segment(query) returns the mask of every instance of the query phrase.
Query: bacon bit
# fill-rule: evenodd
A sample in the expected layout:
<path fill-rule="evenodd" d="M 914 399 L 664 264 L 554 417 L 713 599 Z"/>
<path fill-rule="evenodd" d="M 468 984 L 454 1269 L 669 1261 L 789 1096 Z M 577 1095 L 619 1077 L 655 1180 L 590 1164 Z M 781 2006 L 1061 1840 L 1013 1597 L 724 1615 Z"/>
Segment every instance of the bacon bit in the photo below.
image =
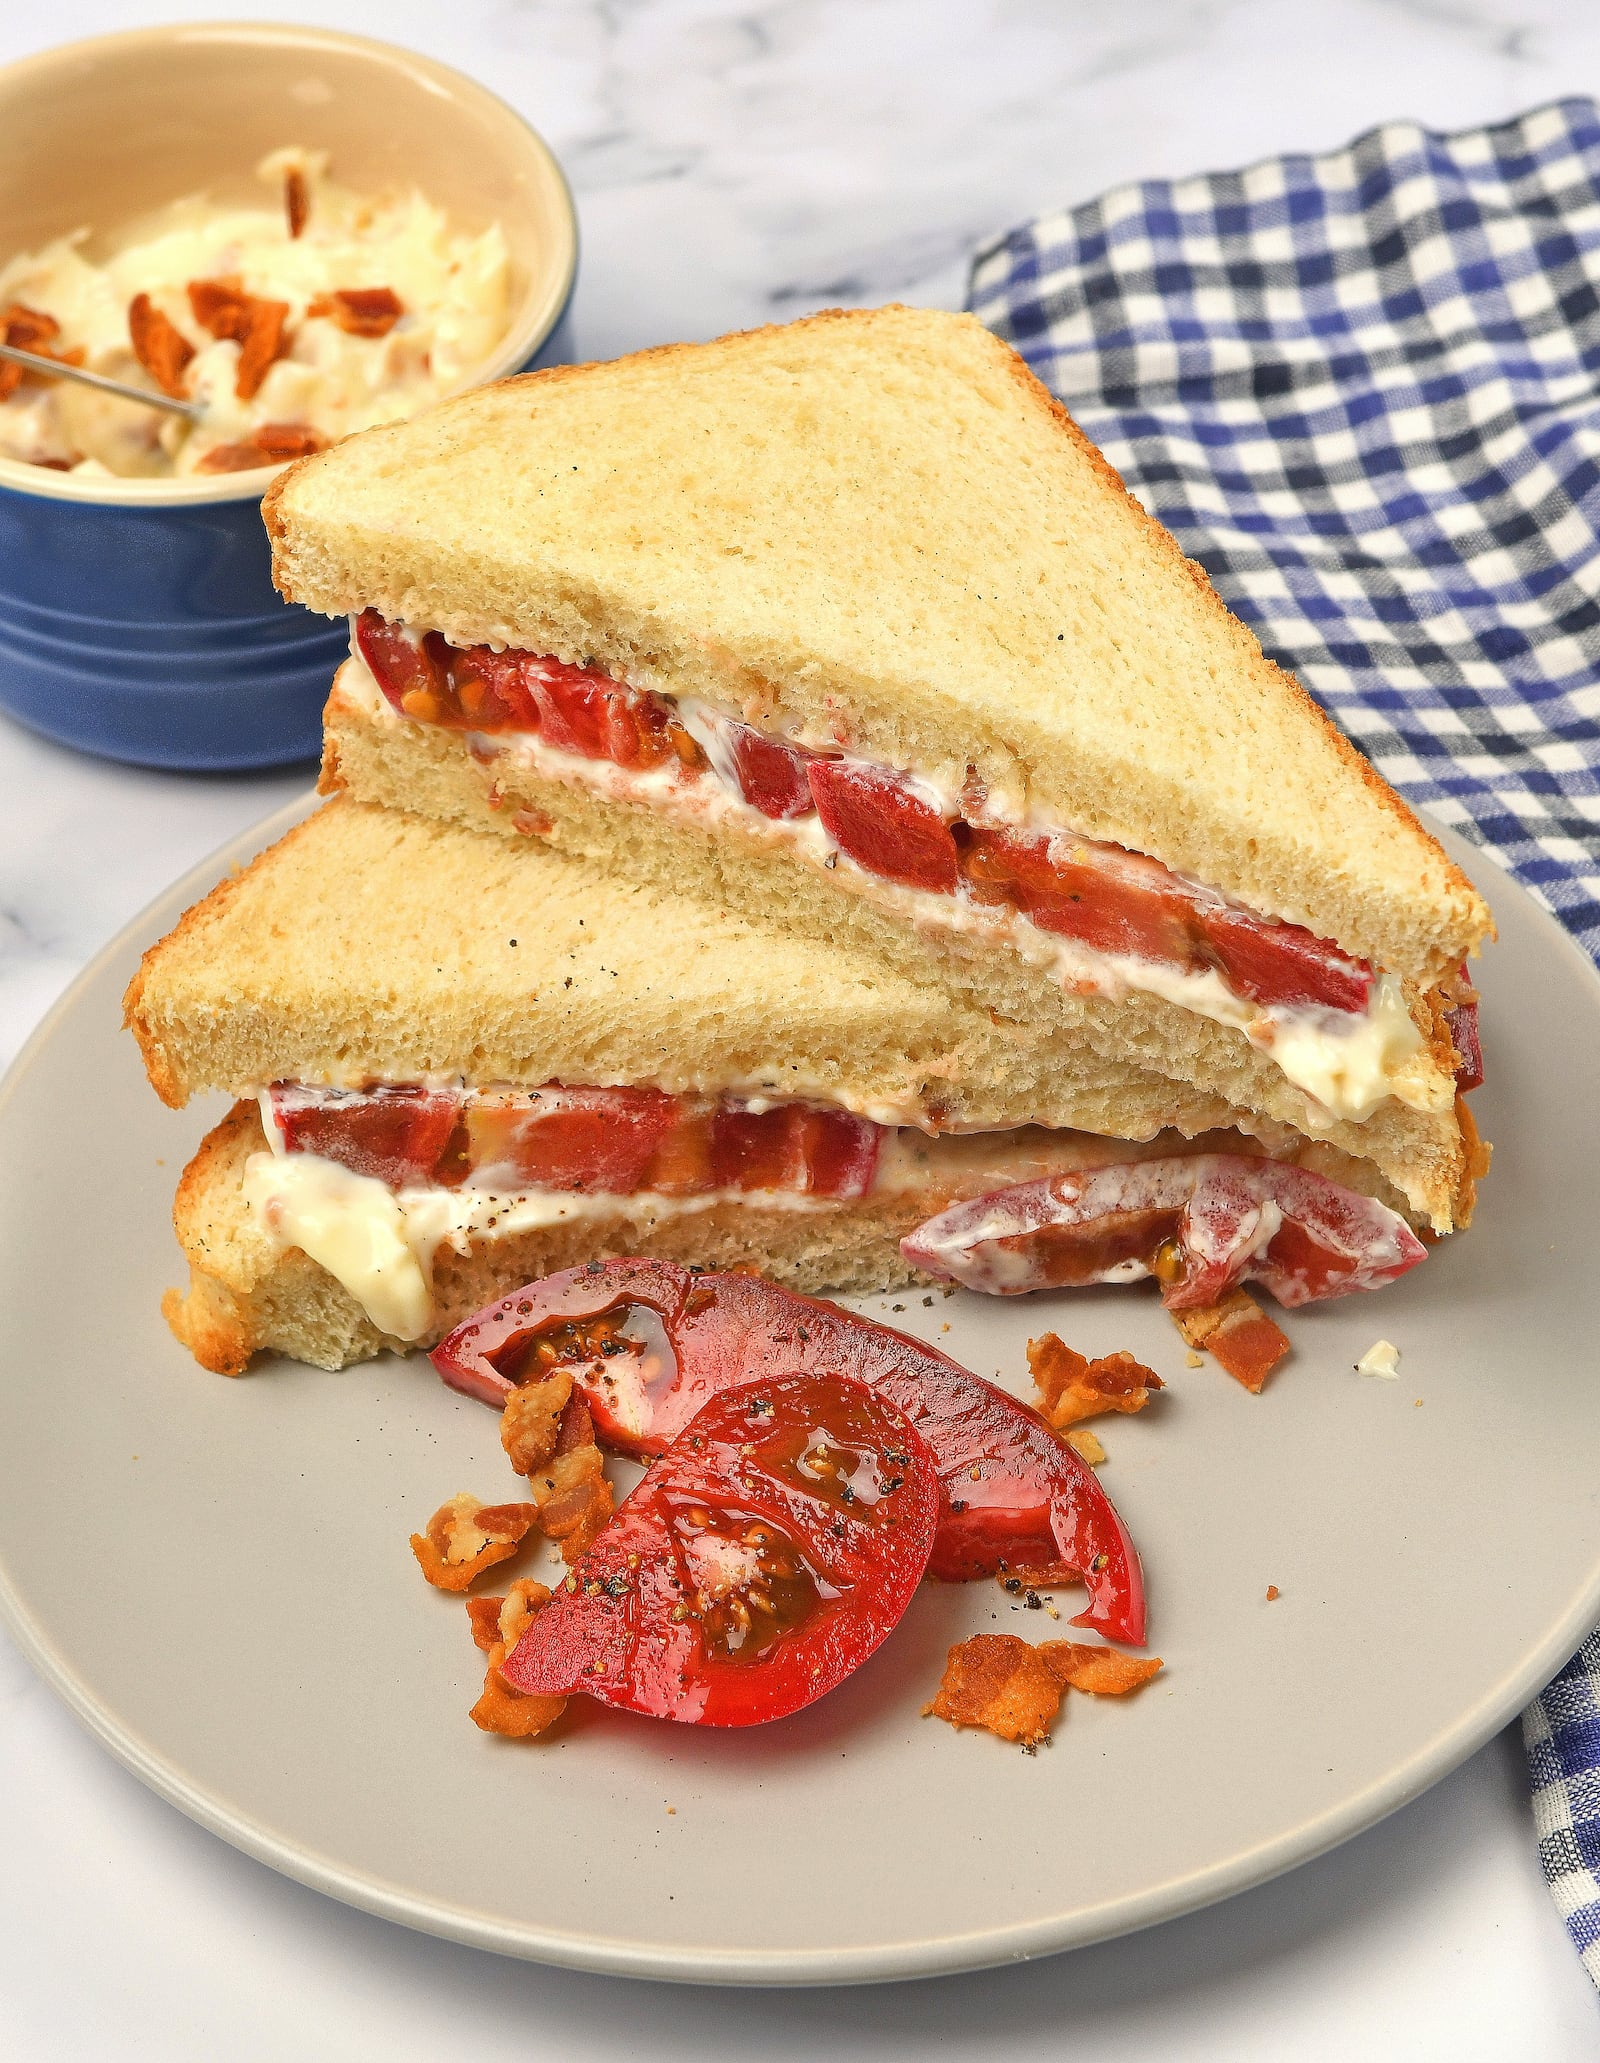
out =
<path fill-rule="evenodd" d="M 189 281 L 186 290 L 194 320 L 215 338 L 243 343 L 250 331 L 254 302 L 237 276 L 225 276 L 217 279 Z"/>
<path fill-rule="evenodd" d="M 216 339 L 236 341 L 241 347 L 236 373 L 235 397 L 247 400 L 256 395 L 270 367 L 286 348 L 285 327 L 290 305 L 249 295 L 237 276 L 227 276 L 220 279 L 189 281 L 187 291 L 194 319 Z"/>
<path fill-rule="evenodd" d="M 526 1384 L 511 1392 L 501 1416 L 500 1438 L 512 1466 L 520 1474 L 529 1475 L 555 1456 L 564 1413 L 572 1392 L 571 1372 L 556 1370 L 540 1381 Z"/>
<path fill-rule="evenodd" d="M 194 348 L 165 314 L 155 307 L 146 293 L 134 297 L 129 307 L 128 324 L 131 344 L 139 363 L 167 396 L 179 399 L 187 398 L 187 388 L 182 376 L 194 354 Z"/>
<path fill-rule="evenodd" d="M 235 397 L 246 401 L 255 397 L 271 365 L 286 349 L 285 324 L 289 311 L 287 303 L 258 300 L 253 303 L 250 328 L 242 344 L 236 372 Z"/>
<path fill-rule="evenodd" d="M 0 315 L 0 341 L 62 364 L 83 365 L 86 354 L 82 347 L 76 346 L 63 350 L 49 348 L 60 334 L 60 324 L 53 316 L 13 301 Z M 6 399 L 23 384 L 47 384 L 51 376 L 10 362 L 2 362 L 0 366 L 0 400 Z"/>
<path fill-rule="evenodd" d="M 517 810 L 512 817 L 513 828 L 520 834 L 531 836 L 546 837 L 554 828 L 553 820 L 541 810 L 521 808 Z"/>
<path fill-rule="evenodd" d="M 1067 1442 L 1089 1466 L 1101 1466 L 1107 1459 L 1107 1454 L 1101 1442 L 1093 1431 L 1081 1428 L 1068 1431 L 1064 1436 Z"/>
<path fill-rule="evenodd" d="M 490 1656 L 482 1693 L 469 1714 L 481 1730 L 512 1738 L 532 1738 L 544 1732 L 565 1708 L 565 1698 L 524 1695 L 506 1682 L 500 1668 L 537 1612 L 550 1600 L 549 1587 L 529 1579 L 515 1585 L 504 1598 L 469 1599 L 467 1607 L 476 1644 Z"/>
<path fill-rule="evenodd" d="M 1237 1288 L 1215 1306 L 1169 1310 L 1168 1314 L 1190 1347 L 1208 1349 L 1227 1372 L 1253 1393 L 1259 1393 L 1270 1373 L 1290 1350 L 1290 1341 L 1247 1292 Z"/>
<path fill-rule="evenodd" d="M 302 234 L 309 216 L 309 194 L 303 173 L 297 168 L 291 168 L 285 173 L 284 201 L 289 237 L 296 241 Z"/>
<path fill-rule="evenodd" d="M 307 318 L 326 317 L 333 320 L 339 329 L 347 334 L 375 338 L 387 335 L 404 313 L 404 306 L 392 290 L 386 287 L 335 291 L 317 297 L 307 309 Z"/>
<path fill-rule="evenodd" d="M 561 1411 L 552 1458 L 528 1477 L 542 1532 L 561 1545 L 563 1557 L 570 1565 L 580 1559 L 615 1509 L 612 1488 L 605 1476 L 603 1459 L 594 1441 L 592 1415 L 580 1396 L 570 1396 Z"/>
<path fill-rule="evenodd" d="M 483 1505 L 469 1495 L 459 1494 L 433 1513 L 424 1532 L 410 1536 L 410 1546 L 429 1584 L 451 1592 L 465 1592 L 482 1571 L 509 1558 L 538 1521 L 537 1506 L 530 1504 Z"/>
<path fill-rule="evenodd" d="M 1279 1587 L 1274 1584 L 1267 1587 L 1265 1595 L 1267 1601 L 1276 1601 L 1280 1598 L 1281 1594 Z"/>
<path fill-rule="evenodd" d="M 308 456 L 325 448 L 328 440 L 311 426 L 299 424 L 264 424 L 257 429 L 249 442 L 217 445 L 197 461 L 197 471 L 215 473 L 254 469 Z"/>
<path fill-rule="evenodd" d="M 1073 1350 L 1052 1332 L 1027 1343 L 1028 1362 L 1039 1394 L 1041 1412 L 1056 1430 L 1063 1431 L 1081 1420 L 1108 1412 L 1135 1413 L 1143 1409 L 1152 1393 L 1165 1387 L 1161 1379 L 1124 1350 L 1092 1361 Z"/>
<path fill-rule="evenodd" d="M 1123 1696 L 1137 1689 L 1154 1677 L 1163 1667 L 1161 1658 L 1132 1656 L 1099 1644 L 1054 1641 L 1043 1643 L 1038 1651 L 1064 1687 L 1100 1696 Z"/>
<path fill-rule="evenodd" d="M 923 1709 L 924 1716 L 937 1716 L 956 1728 L 979 1727 L 1031 1751 L 1048 1736 L 1058 1714 L 1066 1686 L 1040 1649 L 1014 1635 L 977 1635 L 951 1647 L 936 1696 Z"/>

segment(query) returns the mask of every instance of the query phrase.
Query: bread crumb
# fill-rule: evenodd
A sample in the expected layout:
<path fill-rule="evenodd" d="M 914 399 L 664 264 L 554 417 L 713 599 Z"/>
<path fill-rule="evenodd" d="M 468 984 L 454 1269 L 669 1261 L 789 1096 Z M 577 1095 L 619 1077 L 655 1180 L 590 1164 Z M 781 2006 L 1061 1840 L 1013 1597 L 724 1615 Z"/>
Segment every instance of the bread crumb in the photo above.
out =
<path fill-rule="evenodd" d="M 1354 1365 L 1357 1372 L 1367 1376 L 1393 1380 L 1397 1379 L 1400 1359 L 1400 1350 L 1386 1339 L 1379 1339 L 1369 1348 L 1364 1356 Z"/>
<path fill-rule="evenodd" d="M 1204 1366 L 1204 1356 L 1190 1350 L 1185 1356 L 1186 1366 L 1196 1369 Z"/>
<path fill-rule="evenodd" d="M 1088 1428 L 1073 1428 L 1065 1434 L 1066 1442 L 1091 1466 L 1097 1466 L 1107 1461 L 1106 1451 L 1097 1436 Z"/>

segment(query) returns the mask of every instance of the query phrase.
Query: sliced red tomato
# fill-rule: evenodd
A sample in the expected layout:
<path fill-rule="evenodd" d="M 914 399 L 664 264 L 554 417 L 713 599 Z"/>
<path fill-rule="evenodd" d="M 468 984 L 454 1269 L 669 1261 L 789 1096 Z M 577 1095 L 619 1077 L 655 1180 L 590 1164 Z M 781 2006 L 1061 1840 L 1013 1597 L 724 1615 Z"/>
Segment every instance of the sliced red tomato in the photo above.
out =
<path fill-rule="evenodd" d="M 753 1190 L 773 1189 L 842 1199 L 860 1197 L 870 1189 L 876 1167 L 883 1128 L 847 1113 L 815 1110 L 802 1105 L 787 1105 L 758 1112 L 725 1106 L 715 1115 L 711 1153 L 713 1186 Z"/>
<path fill-rule="evenodd" d="M 829 834 L 842 851 L 868 871 L 909 886 L 936 892 L 953 892 L 959 879 L 956 844 L 950 828 L 938 811 L 898 775 L 862 762 L 817 758 L 809 762 L 808 779 L 816 809 Z"/>
<path fill-rule="evenodd" d="M 1471 1000 L 1460 1003 L 1445 1013 L 1452 1042 L 1459 1056 L 1455 1078 L 1457 1091 L 1464 1094 L 1482 1086 L 1485 1076 L 1478 1017 L 1478 1001 L 1474 992 Z M 1458 970 L 1463 985 L 1468 983 L 1467 965 L 1463 962 Z"/>
<path fill-rule="evenodd" d="M 377 611 L 368 609 L 357 618 L 356 643 L 362 657 L 385 696 L 395 708 L 423 722 L 448 722 L 449 714 L 441 672 L 424 640 L 413 639 L 402 626 L 388 622 Z"/>
<path fill-rule="evenodd" d="M 808 776 L 811 755 L 748 726 L 725 719 L 725 728 L 734 767 L 743 799 L 775 821 L 794 819 L 810 814 L 814 807 Z"/>
<path fill-rule="evenodd" d="M 928 1565 L 940 1504 L 937 1474 L 927 1448 L 889 1397 L 839 1375 L 802 1374 L 746 1383 L 715 1397 L 648 1471 L 501 1666 L 509 1682 L 528 1695 L 587 1695 L 614 1707 L 701 1725 L 742 1726 L 776 1720 L 811 1704 L 859 1668 L 900 1621 Z"/>
<path fill-rule="evenodd" d="M 923 1224 L 901 1242 L 901 1252 L 915 1267 L 985 1293 L 1006 1295 L 1156 1274 L 1170 1309 L 1213 1305 L 1244 1280 L 1258 1281 L 1288 1307 L 1382 1286 L 1425 1259 L 1426 1249 L 1402 1218 L 1382 1204 L 1307 1170 L 1273 1160 L 1239 1155 L 1196 1155 L 1084 1168 L 1020 1185 L 954 1206 Z"/>
<path fill-rule="evenodd" d="M 1220 969 L 1232 990 L 1264 1005 L 1319 1007 L 1364 1014 L 1376 979 L 1372 967 L 1298 925 L 1270 920 L 1247 910 L 1201 902 L 1197 907 L 1197 922 L 1205 955 Z"/>
<path fill-rule="evenodd" d="M 1192 966 L 1192 899 L 1174 875 L 1155 861 L 1119 848 L 1054 834 L 982 829 L 963 834 L 962 874 L 978 901 L 994 901 L 994 889 L 1053 935 L 1075 938 L 1098 951 L 1154 960 L 1186 967 Z"/>
<path fill-rule="evenodd" d="M 463 1104 L 460 1092 L 412 1085 L 379 1086 L 359 1091 L 343 1091 L 280 1083 L 270 1089 L 271 1108 L 286 1151 L 318 1154 L 397 1189 L 433 1182 Z"/>
<path fill-rule="evenodd" d="M 571 1368 L 605 1444 L 639 1458 L 659 1454 L 711 1398 L 772 1368 L 838 1372 L 871 1383 L 901 1407 L 933 1452 L 945 1496 L 929 1573 L 949 1581 L 1059 1563 L 1083 1576 L 1090 1602 L 1076 1622 L 1137 1645 L 1144 1638 L 1144 1582 L 1134 1545 L 1093 1473 L 1035 1412 L 924 1343 L 820 1300 L 799 1296 L 752 1276 L 693 1273 L 666 1261 L 618 1260 L 573 1269 L 534 1283 L 466 1321 L 433 1352 L 433 1361 L 444 1381 L 501 1409 L 512 1389 L 558 1362 Z"/>
<path fill-rule="evenodd" d="M 618 1088 L 592 1089 L 551 1087 L 525 1097 L 470 1102 L 465 1113 L 467 1151 L 473 1186 L 504 1189 L 539 1188 L 622 1195 L 648 1187 L 647 1174 L 660 1144 L 677 1121 L 679 1099 L 658 1090 Z"/>

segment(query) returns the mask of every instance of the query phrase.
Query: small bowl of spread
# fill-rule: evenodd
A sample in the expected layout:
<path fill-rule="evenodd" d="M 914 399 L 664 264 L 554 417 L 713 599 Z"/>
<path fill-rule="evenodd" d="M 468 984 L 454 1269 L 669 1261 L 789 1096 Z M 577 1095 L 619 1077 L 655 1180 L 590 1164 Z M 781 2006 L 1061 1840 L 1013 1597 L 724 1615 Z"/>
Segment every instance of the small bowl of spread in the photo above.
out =
<path fill-rule="evenodd" d="M 0 341 L 64 368 L 62 374 L 0 358 L 0 708 L 49 737 L 108 757 L 173 768 L 246 770 L 316 756 L 322 703 L 347 642 L 344 630 L 282 601 L 273 589 L 259 500 L 280 465 L 358 430 L 563 354 L 559 332 L 576 272 L 577 236 L 570 195 L 554 157 L 520 116 L 480 86 L 430 59 L 362 38 L 302 27 L 215 24 L 127 32 L 53 50 L 0 70 Z M 72 366 L 184 405 L 184 413 L 125 399 L 73 379 Z"/>

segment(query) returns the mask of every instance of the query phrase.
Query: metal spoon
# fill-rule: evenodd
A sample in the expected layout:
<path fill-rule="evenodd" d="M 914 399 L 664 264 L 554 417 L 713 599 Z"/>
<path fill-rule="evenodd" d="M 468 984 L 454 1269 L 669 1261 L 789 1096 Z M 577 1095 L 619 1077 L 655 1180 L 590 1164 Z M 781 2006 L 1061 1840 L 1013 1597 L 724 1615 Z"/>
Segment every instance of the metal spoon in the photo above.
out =
<path fill-rule="evenodd" d="M 66 378 L 127 400 L 164 410 L 197 424 L 203 419 L 204 411 L 201 404 L 134 387 L 99 373 L 0 342 L 0 358 L 52 378 Z"/>

